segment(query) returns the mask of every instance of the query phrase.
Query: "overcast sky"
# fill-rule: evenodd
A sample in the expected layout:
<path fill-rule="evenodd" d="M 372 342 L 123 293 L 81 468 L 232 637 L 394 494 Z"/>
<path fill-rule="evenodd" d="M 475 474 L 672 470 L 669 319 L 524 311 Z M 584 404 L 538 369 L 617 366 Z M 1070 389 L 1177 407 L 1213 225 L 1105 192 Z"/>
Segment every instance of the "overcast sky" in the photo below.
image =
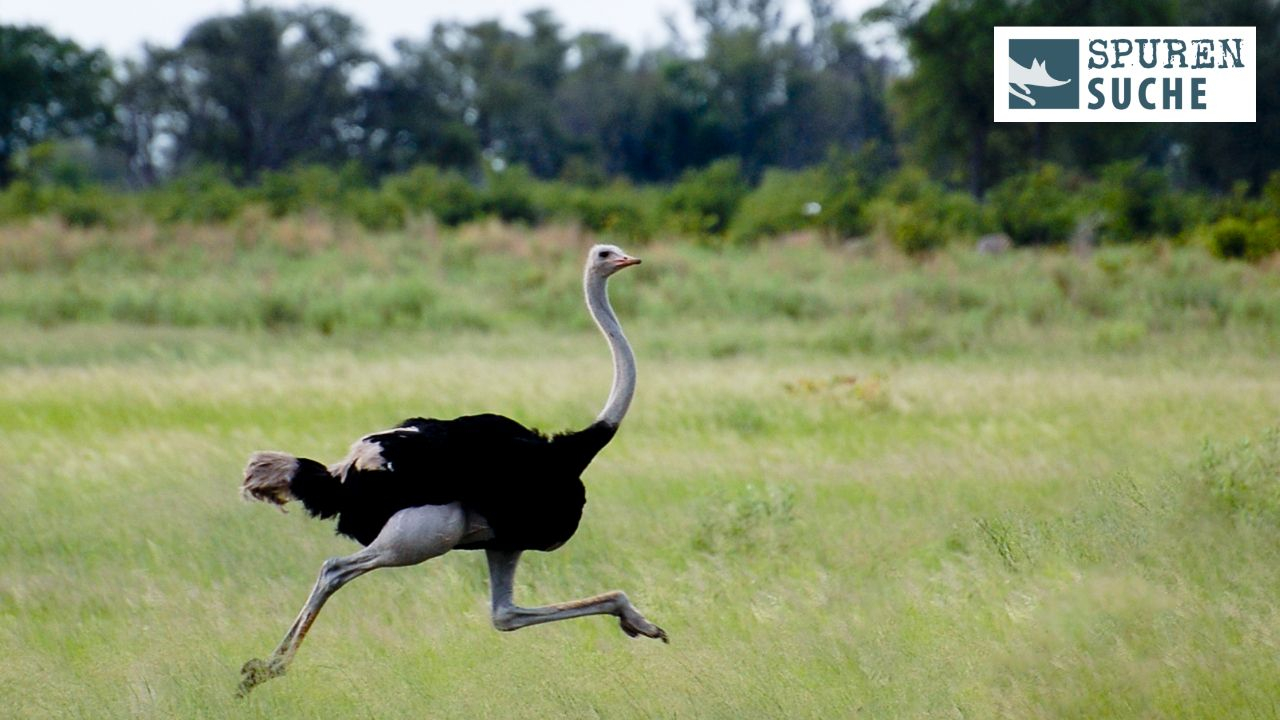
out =
<path fill-rule="evenodd" d="M 370 47 L 386 55 L 397 37 L 423 38 L 434 21 L 453 19 L 468 21 L 496 18 L 517 27 L 524 12 L 537 7 L 549 7 L 571 33 L 583 30 L 604 30 L 638 48 L 658 46 L 669 37 L 662 17 L 672 15 L 686 32 L 693 25 L 689 0 L 462 0 L 321 0 L 308 3 L 292 0 L 274 0 L 255 4 L 290 8 L 305 4 L 332 6 L 355 17 L 363 27 Z M 68 37 L 85 46 L 104 48 L 115 57 L 138 55 L 144 41 L 173 47 L 193 24 L 209 16 L 239 12 L 243 0 L 0 0 L 0 23 L 42 25 L 58 36 Z M 854 19 L 878 0 L 836 0 L 840 14 Z M 806 0 L 784 0 L 790 20 L 806 16 Z"/>

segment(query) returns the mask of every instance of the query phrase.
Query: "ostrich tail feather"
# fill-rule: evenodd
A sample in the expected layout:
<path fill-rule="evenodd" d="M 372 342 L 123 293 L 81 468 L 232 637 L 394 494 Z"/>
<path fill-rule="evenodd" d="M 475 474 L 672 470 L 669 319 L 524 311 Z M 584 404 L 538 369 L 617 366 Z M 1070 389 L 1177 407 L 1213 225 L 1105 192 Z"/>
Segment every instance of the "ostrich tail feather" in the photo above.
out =
<path fill-rule="evenodd" d="M 311 515 L 323 518 L 328 518 L 340 513 L 341 482 L 322 465 L 316 461 L 280 452 L 257 452 L 251 456 L 246 467 L 240 495 L 247 500 L 255 500 L 273 504 L 285 512 L 284 505 L 293 500 L 301 501 Z"/>
<path fill-rule="evenodd" d="M 298 468 L 298 457 L 278 452 L 256 452 L 251 456 L 245 469 L 240 494 L 246 500 L 256 500 L 272 504 L 278 507 L 284 512 L 284 505 L 288 502 L 296 499 L 290 488 L 291 481 Z"/>

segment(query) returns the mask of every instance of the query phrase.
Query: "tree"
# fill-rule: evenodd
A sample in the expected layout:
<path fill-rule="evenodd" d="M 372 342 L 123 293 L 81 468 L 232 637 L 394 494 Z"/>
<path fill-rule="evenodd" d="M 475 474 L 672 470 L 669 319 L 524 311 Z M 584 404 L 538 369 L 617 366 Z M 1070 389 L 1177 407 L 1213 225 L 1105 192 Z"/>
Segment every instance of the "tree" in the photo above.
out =
<path fill-rule="evenodd" d="M 466 25 L 451 23 L 435 26 L 428 44 L 417 51 L 416 57 L 433 66 L 436 77 L 441 80 L 442 103 L 461 110 L 463 123 L 475 134 L 482 152 L 492 160 L 508 164 L 523 164 L 540 177 L 556 176 L 565 160 L 564 138 L 557 122 L 553 98 L 565 72 L 568 44 L 560 35 L 560 26 L 548 11 L 535 11 L 525 15 L 529 28 L 527 36 L 504 28 L 495 20 Z"/>
<path fill-rule="evenodd" d="M 175 163 L 204 162 L 225 166 L 241 179 L 255 178 L 261 171 L 299 162 L 341 162 L 357 154 L 366 140 L 359 104 L 353 89 L 360 74 L 373 75 L 373 57 L 359 45 L 361 31 L 350 17 L 330 9 L 277 10 L 250 6 L 237 15 L 213 17 L 196 25 L 172 52 L 150 52 L 145 64 L 133 66 L 126 85 L 137 104 L 128 107 L 130 127 L 143 135 L 132 140 L 135 151 L 148 144 L 147 134 L 160 127 L 173 138 Z"/>
<path fill-rule="evenodd" d="M 1180 135 L 1188 144 L 1190 169 L 1196 178 L 1220 190 L 1227 190 L 1237 180 L 1247 181 L 1254 192 L 1261 190 L 1271 172 L 1280 170 L 1280 4 L 1272 0 L 1229 0 L 1222 2 L 1189 5 L 1185 25 L 1256 26 L 1257 95 L 1256 123 L 1205 123 L 1187 124 Z"/>
<path fill-rule="evenodd" d="M 187 118 L 184 109 L 198 104 L 197 99 L 183 96 L 183 91 L 190 89 L 190 84 L 181 80 L 185 65 L 177 51 L 147 45 L 141 61 L 126 59 L 116 95 L 115 126 L 116 143 L 128 159 L 129 170 L 135 183 L 146 187 L 159 181 L 165 172 L 178 164 L 178 152 L 190 149 L 178 146 L 177 138 L 185 134 Z"/>
<path fill-rule="evenodd" d="M 1031 168 L 1029 163 L 1053 162 L 1065 166 L 1094 171 L 1116 161 L 1140 158 L 1152 165 L 1159 165 L 1168 161 L 1176 135 L 1173 125 L 1153 123 L 1040 123 L 1012 127 L 1017 151 L 1010 156 L 1012 166 L 1003 169 L 1018 172 Z M 1018 17 L 1017 25 L 1038 26 L 1172 26 L 1188 24 L 1180 20 L 1178 0 L 1073 0 L 1069 2 L 1055 2 L 1051 0 L 1027 0 L 1016 6 Z"/>
<path fill-rule="evenodd" d="M 699 167 L 733 152 L 722 126 L 712 114 L 708 74 L 703 64 L 669 48 L 644 53 L 632 63 L 624 62 L 621 46 L 601 39 L 581 38 L 576 46 L 583 60 L 569 71 L 556 101 L 559 122 L 570 140 L 570 151 L 587 163 L 599 163 L 608 174 L 622 174 L 634 180 L 653 182 L 671 181 L 689 167 Z"/>
<path fill-rule="evenodd" d="M 368 138 L 366 160 L 378 172 L 402 171 L 419 164 L 465 169 L 475 167 L 480 155 L 480 142 L 475 129 L 466 122 L 468 106 L 463 88 L 465 84 L 442 55 L 444 28 L 437 25 L 429 42 L 416 43 L 403 39 L 396 43 L 397 58 L 393 63 L 381 66 L 377 79 L 363 94 L 366 111 L 365 119 Z"/>
<path fill-rule="evenodd" d="M 1182 177 L 1223 191 L 1242 178 L 1256 191 L 1280 165 L 1280 10 L 1275 0 L 1232 0 L 1216 3 L 1185 3 L 1174 0 L 940 0 L 924 10 L 909 0 L 890 0 L 864 16 L 870 21 L 891 21 L 906 44 L 912 65 L 910 74 L 896 83 L 892 91 L 893 103 L 910 155 L 944 177 L 964 177 L 973 193 L 979 193 L 1006 176 L 1046 160 L 1093 172 L 1118 160 L 1139 158 L 1149 165 L 1186 170 Z M 992 73 L 984 59 L 992 56 L 992 27 L 999 24 L 1030 26 L 1098 25 L 1139 26 L 1188 25 L 1257 26 L 1258 120 L 1255 124 L 1142 124 L 1038 123 L 996 125 L 991 121 Z"/>
<path fill-rule="evenodd" d="M 940 0 L 921 13 L 915 1 L 891 0 L 864 15 L 867 21 L 891 21 L 906 44 L 913 72 L 895 84 L 891 92 L 914 159 L 943 176 L 963 176 L 972 194 L 979 195 L 992 183 L 990 168 L 994 161 L 991 137 L 995 130 L 992 102 L 994 80 L 988 58 L 993 57 L 993 26 L 1014 24 L 1015 14 L 1009 0 Z"/>
<path fill-rule="evenodd" d="M 114 141 L 128 155 L 135 182 L 147 185 L 199 164 L 217 165 L 238 182 L 252 181 L 266 171 L 298 163 L 341 165 L 353 160 L 380 176 L 424 163 L 476 173 L 483 159 L 494 169 L 517 163 L 536 175 L 596 182 L 617 174 L 641 181 L 670 181 L 724 157 L 737 157 L 748 179 L 770 166 L 800 167 L 821 161 L 832 148 L 852 153 L 872 139 L 891 148 L 884 93 L 887 65 L 866 55 L 852 25 L 835 19 L 830 0 L 811 0 L 814 32 L 783 24 L 780 0 L 692 0 L 702 38 L 686 46 L 675 34 L 668 46 L 636 56 L 623 44 L 601 32 L 568 37 L 549 11 L 529 12 L 521 29 L 510 29 L 497 22 L 436 24 L 424 40 L 399 40 L 393 60 L 380 62 L 360 45 L 360 28 L 347 16 L 329 9 L 280 10 L 249 5 L 237 14 L 213 17 L 196 24 L 176 48 L 147 47 L 141 59 L 125 61 L 115 95 Z"/>
<path fill-rule="evenodd" d="M 629 138 L 635 131 L 638 108 L 637 97 L 648 90 L 634 83 L 639 72 L 632 69 L 630 49 L 606 34 L 590 32 L 578 35 L 571 41 L 569 66 L 554 98 L 558 123 L 566 139 L 569 171 L 586 176 L 614 175 L 627 172 L 630 158 L 626 148 Z"/>
<path fill-rule="evenodd" d="M 111 124 L 110 93 L 111 65 L 108 57 L 99 50 L 86 51 L 71 41 L 57 38 L 41 28 L 0 25 L 0 187 L 12 179 L 14 157 L 37 143 L 58 137 L 95 136 L 102 134 Z"/>
<path fill-rule="evenodd" d="M 703 43 L 706 49 L 701 63 L 705 69 L 710 101 L 707 107 L 709 124 L 715 125 L 723 135 L 729 153 L 740 158 L 748 177 L 758 177 L 764 167 L 774 163 L 782 145 L 779 134 L 788 99 L 786 46 L 780 4 L 775 0 L 693 0 L 695 16 L 704 30 Z"/>
<path fill-rule="evenodd" d="M 782 140 L 775 156 L 775 164 L 790 168 L 808 167 L 823 161 L 831 150 L 851 152 L 870 144 L 878 144 L 885 153 L 893 148 L 892 128 L 885 96 L 889 73 L 887 62 L 869 56 L 855 35 L 856 25 L 836 18 L 827 0 L 811 0 L 812 41 L 804 44 L 793 31 L 786 46 L 786 85 L 788 98 L 778 132 Z"/>

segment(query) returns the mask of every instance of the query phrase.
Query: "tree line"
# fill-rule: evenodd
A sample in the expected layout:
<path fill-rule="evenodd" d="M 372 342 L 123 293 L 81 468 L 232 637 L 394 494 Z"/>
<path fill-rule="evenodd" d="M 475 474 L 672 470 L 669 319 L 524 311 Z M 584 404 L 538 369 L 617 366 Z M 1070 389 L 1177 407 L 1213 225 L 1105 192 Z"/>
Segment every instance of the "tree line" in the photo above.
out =
<path fill-rule="evenodd" d="M 604 32 L 569 34 L 548 10 L 530 11 L 518 28 L 495 21 L 436 23 L 422 36 L 398 40 L 389 59 L 371 52 L 355 19 L 332 8 L 281 9 L 248 5 L 238 13 L 203 19 L 174 47 L 147 46 L 140 57 L 117 60 L 36 27 L 0 26 L 0 186 L 40 165 L 54 141 L 76 140 L 91 175 L 134 187 L 150 187 L 206 167 L 237 184 L 255 184 L 267 173 L 305 165 L 358 166 L 371 181 L 427 165 L 479 179 L 492 170 L 521 165 L 534 177 L 596 186 L 621 177 L 635 183 L 669 183 L 718 160 L 733 159 L 747 183 L 758 183 L 768 168 L 799 169 L 832 162 L 833 155 L 857 160 L 860 175 L 872 180 L 902 166 L 922 167 L 933 180 L 980 197 L 1007 179 L 1048 163 L 1090 175 L 1119 160 L 1135 160 L 1180 186 L 1226 191 L 1241 183 L 1257 193 L 1280 162 L 1280 4 L 1274 0 L 1229 0 L 1203 4 L 1174 0 L 939 0 L 930 4 L 890 0 L 859 18 L 839 17 L 832 0 L 810 0 L 804 22 L 785 22 L 780 0 L 691 0 L 697 33 L 639 53 Z M 1258 122 L 1254 124 L 1157 125 L 1001 124 L 992 123 L 992 26 L 1017 25 L 1255 25 L 1258 39 Z M 894 62 L 866 47 L 859 35 L 869 23 L 890 27 L 906 50 L 906 61 Z"/>

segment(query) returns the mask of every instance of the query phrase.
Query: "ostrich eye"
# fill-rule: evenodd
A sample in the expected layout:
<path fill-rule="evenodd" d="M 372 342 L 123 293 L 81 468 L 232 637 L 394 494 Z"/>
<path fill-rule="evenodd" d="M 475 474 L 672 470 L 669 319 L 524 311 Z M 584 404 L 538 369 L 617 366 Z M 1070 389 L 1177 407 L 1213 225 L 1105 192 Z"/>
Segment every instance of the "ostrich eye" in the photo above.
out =
<path fill-rule="evenodd" d="M 606 258 L 611 253 L 608 251 L 601 251 L 597 254 L 599 258 Z"/>

